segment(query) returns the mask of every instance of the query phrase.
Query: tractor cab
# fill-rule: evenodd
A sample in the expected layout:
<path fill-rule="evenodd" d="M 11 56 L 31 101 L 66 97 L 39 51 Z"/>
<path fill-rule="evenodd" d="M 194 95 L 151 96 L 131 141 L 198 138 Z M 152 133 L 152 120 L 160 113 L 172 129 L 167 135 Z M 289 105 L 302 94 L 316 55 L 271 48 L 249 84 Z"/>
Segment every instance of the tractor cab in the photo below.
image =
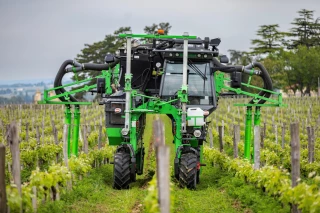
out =
<path fill-rule="evenodd" d="M 188 90 L 188 99 L 187 108 L 193 108 L 198 107 L 205 111 L 209 111 L 210 113 L 216 109 L 217 104 L 214 79 L 212 73 L 212 58 L 213 56 L 212 51 L 205 49 L 200 45 L 191 44 L 188 48 L 187 80 Z M 168 100 L 176 98 L 178 92 L 181 88 L 183 80 L 183 59 L 182 48 L 172 48 L 163 53 L 165 59 L 163 67 L 163 76 L 162 76 L 159 94 L 161 99 Z"/>
<path fill-rule="evenodd" d="M 210 75 L 210 63 L 205 61 L 201 62 L 197 62 L 188 64 L 188 75 L 187 79 L 188 85 L 188 98 L 189 102 L 186 107 L 194 107 L 198 106 L 204 110 L 213 110 L 216 106 L 215 88 L 213 80 L 212 75 Z M 183 64 L 182 61 L 178 61 L 166 60 L 164 66 L 163 75 L 161 84 L 160 89 L 160 97 L 167 100 L 175 98 L 177 96 L 177 92 L 181 89 L 182 79 L 182 68 Z"/>

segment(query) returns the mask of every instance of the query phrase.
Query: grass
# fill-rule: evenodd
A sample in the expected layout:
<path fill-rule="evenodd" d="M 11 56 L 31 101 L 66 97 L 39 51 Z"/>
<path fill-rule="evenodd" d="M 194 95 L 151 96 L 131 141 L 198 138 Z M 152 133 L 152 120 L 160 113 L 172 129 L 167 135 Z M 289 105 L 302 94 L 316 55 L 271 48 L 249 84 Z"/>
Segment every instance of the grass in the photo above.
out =
<path fill-rule="evenodd" d="M 140 188 L 146 183 L 144 176 L 137 177 L 137 182 L 131 184 L 131 190 L 123 190 L 119 191 L 112 188 L 112 183 L 113 179 L 112 175 L 113 165 L 105 165 L 100 168 L 95 170 L 87 177 L 80 181 L 74 186 L 72 191 L 62 196 L 60 201 L 49 202 L 39 208 L 39 213 L 52 212 L 92 212 L 129 212 L 133 209 L 135 205 L 142 203 L 147 191 Z"/>
<path fill-rule="evenodd" d="M 260 190 L 251 185 L 246 184 L 244 181 L 226 172 L 222 171 L 218 168 L 209 165 L 203 169 L 197 190 L 179 189 L 177 182 L 172 177 L 174 183 L 173 193 L 175 200 L 175 212 L 215 212 L 220 213 L 261 212 L 265 213 L 272 212 L 290 212 L 289 207 L 282 207 L 280 203 L 273 198 L 265 194 Z M 145 175 L 137 176 L 137 182 L 131 184 L 130 190 L 123 190 L 119 191 L 112 188 L 113 165 L 105 165 L 92 171 L 90 175 L 82 180 L 77 182 L 72 191 L 62 196 L 60 201 L 50 202 L 40 206 L 38 213 L 65 212 L 75 212 L 79 213 L 92 212 L 134 212 L 132 213 L 144 212 L 143 201 L 147 194 L 146 186 L 151 177 L 148 175 L 154 173 L 155 166 L 153 151 L 150 143 L 146 143 L 145 170 Z M 171 162 L 173 162 L 174 154 L 174 144 L 172 143 L 171 124 L 169 119 L 165 116 L 160 116 L 165 125 L 165 135 L 167 143 L 170 147 L 171 153 Z M 151 141 L 152 132 L 150 127 L 145 133 L 144 137 L 145 141 Z M 147 123 L 151 124 L 153 120 L 153 116 L 147 116 Z"/>
<path fill-rule="evenodd" d="M 130 184 L 130 190 L 115 190 L 112 188 L 113 180 L 113 165 L 109 164 L 93 170 L 89 176 L 80 181 L 74 186 L 72 191 L 62 196 L 60 201 L 49 202 L 41 206 L 40 207 L 38 212 L 48 213 L 55 212 L 75 212 L 79 213 L 92 212 L 137 212 L 141 212 L 143 207 L 142 206 L 143 200 L 146 196 L 147 192 L 146 187 L 149 180 L 151 179 L 155 169 L 155 161 L 151 152 L 153 152 L 152 148 L 149 143 L 152 135 L 152 129 L 146 129 L 143 139 L 146 141 L 145 146 L 145 161 L 144 174 L 140 176 L 137 176 L 137 182 Z M 147 116 L 147 123 L 152 123 L 152 121 L 154 116 Z"/>

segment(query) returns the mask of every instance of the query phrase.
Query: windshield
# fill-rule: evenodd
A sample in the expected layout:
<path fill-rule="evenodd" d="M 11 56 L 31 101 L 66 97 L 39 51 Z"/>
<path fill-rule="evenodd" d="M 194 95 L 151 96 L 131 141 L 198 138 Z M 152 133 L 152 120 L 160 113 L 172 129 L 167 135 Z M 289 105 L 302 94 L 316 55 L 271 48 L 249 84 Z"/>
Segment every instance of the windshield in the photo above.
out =
<path fill-rule="evenodd" d="M 210 81 L 209 63 L 193 63 L 188 65 L 188 96 L 195 96 L 199 97 L 212 96 Z M 183 65 L 181 62 L 177 63 L 171 62 L 167 62 L 165 69 L 165 76 L 163 84 L 162 96 L 171 96 L 176 95 L 177 91 L 181 89 L 182 83 L 182 73 Z"/>

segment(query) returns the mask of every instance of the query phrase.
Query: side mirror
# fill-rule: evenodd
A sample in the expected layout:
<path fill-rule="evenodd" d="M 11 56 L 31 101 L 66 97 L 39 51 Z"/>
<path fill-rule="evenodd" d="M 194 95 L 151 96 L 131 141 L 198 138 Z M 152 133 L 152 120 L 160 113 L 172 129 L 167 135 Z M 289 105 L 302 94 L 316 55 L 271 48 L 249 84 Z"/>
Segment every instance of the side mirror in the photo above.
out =
<path fill-rule="evenodd" d="M 215 46 L 215 47 L 219 46 L 220 42 L 221 44 L 221 39 L 219 38 L 214 38 L 216 39 L 211 39 L 210 44 L 211 46 Z"/>
<path fill-rule="evenodd" d="M 97 78 L 97 93 L 101 93 L 101 94 L 105 93 L 105 78 Z"/>
<path fill-rule="evenodd" d="M 114 62 L 114 55 L 112 54 L 107 54 L 105 58 L 105 62 L 107 63 L 111 63 Z"/>
<path fill-rule="evenodd" d="M 220 58 L 220 63 L 229 63 L 229 60 L 227 56 L 225 55 L 221 55 Z"/>
<path fill-rule="evenodd" d="M 234 88 L 239 88 L 241 87 L 242 77 L 242 73 L 240 72 L 234 72 L 230 74 L 231 80 L 231 87 Z"/>

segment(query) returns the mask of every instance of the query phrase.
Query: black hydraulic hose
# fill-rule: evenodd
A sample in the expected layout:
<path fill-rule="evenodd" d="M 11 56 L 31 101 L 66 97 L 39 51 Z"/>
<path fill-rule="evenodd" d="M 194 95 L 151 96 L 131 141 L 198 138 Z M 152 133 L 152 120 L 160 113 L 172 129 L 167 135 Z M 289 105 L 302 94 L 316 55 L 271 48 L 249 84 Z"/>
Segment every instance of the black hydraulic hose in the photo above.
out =
<path fill-rule="evenodd" d="M 162 42 L 155 47 L 155 49 L 159 49 L 163 47 L 164 45 L 168 43 L 168 41 L 164 41 Z"/>
<path fill-rule="evenodd" d="M 65 68 L 69 65 L 73 65 L 73 60 L 66 60 L 60 67 L 60 68 L 56 76 L 54 83 L 54 87 L 57 87 L 62 86 L 62 79 L 66 72 Z M 55 90 L 55 92 L 58 95 L 63 93 L 67 91 L 63 88 L 62 88 Z M 77 98 L 76 100 L 73 96 L 69 95 L 70 100 L 73 102 L 77 102 Z M 64 102 L 65 102 L 69 101 L 65 99 L 65 97 L 61 96 L 63 97 L 59 97 L 60 100 Z"/>
<path fill-rule="evenodd" d="M 102 64 L 88 63 L 83 64 L 83 70 L 89 70 L 98 71 L 105 70 L 109 69 L 109 67 L 113 68 L 115 65 L 119 63 L 119 59 L 117 57 L 114 62 L 106 64 Z"/>
<path fill-rule="evenodd" d="M 58 87 L 62 86 L 62 80 L 65 74 L 71 71 L 73 69 L 71 68 L 65 68 L 69 65 L 77 66 L 76 67 L 76 71 L 87 70 L 91 70 L 98 71 L 105 70 L 109 69 L 109 67 L 113 68 L 117 64 L 119 63 L 119 59 L 116 58 L 114 62 L 107 64 L 95 64 L 91 63 L 81 64 L 75 61 L 71 60 L 67 60 L 61 65 L 59 70 L 56 76 L 54 83 L 54 87 Z M 55 89 L 56 94 L 58 95 L 66 92 L 65 88 Z M 78 100 L 71 95 L 69 95 L 70 101 L 73 102 L 78 102 Z M 59 97 L 60 100 L 64 102 L 65 102 L 69 101 L 63 97 Z"/>
<path fill-rule="evenodd" d="M 224 65 L 221 63 L 215 58 L 211 59 L 213 60 L 213 64 L 217 67 L 218 67 L 220 71 L 228 73 L 232 73 L 236 71 L 241 72 L 243 71 L 243 66 L 238 65 L 234 66 L 230 66 Z"/>
<path fill-rule="evenodd" d="M 266 69 L 261 63 L 257 62 L 253 62 L 253 63 L 245 67 L 245 69 L 251 69 L 255 67 L 257 67 L 259 68 L 261 72 L 260 75 L 263 80 L 264 84 L 264 89 L 270 90 L 271 91 L 273 90 L 272 81 L 270 76 Z M 261 91 L 260 93 L 259 91 L 259 95 L 268 98 L 271 96 L 271 93 L 265 91 Z M 266 102 L 266 100 L 261 100 L 257 103 L 260 104 L 262 104 Z M 253 102 L 253 100 L 252 100 L 248 103 L 252 104 Z"/>
<path fill-rule="evenodd" d="M 233 66 L 229 66 L 221 64 L 216 58 L 213 58 L 213 63 L 219 70 L 223 72 L 230 73 L 237 71 L 238 72 L 243 72 L 248 74 L 252 74 L 250 70 L 255 67 L 257 67 L 259 68 L 261 72 L 257 71 L 254 71 L 253 74 L 258 75 L 263 79 L 264 85 L 264 89 L 272 91 L 273 90 L 272 81 L 269 74 L 265 68 L 261 63 L 257 62 L 255 62 L 251 64 L 244 67 L 245 66 L 238 66 L 240 65 Z M 267 98 L 271 97 L 271 93 L 264 91 L 260 91 L 259 94 L 259 96 L 263 96 Z M 262 99 L 256 104 L 262 104 L 266 102 L 266 100 L 262 100 Z M 248 103 L 252 104 L 254 103 L 254 99 L 253 99 Z"/>

